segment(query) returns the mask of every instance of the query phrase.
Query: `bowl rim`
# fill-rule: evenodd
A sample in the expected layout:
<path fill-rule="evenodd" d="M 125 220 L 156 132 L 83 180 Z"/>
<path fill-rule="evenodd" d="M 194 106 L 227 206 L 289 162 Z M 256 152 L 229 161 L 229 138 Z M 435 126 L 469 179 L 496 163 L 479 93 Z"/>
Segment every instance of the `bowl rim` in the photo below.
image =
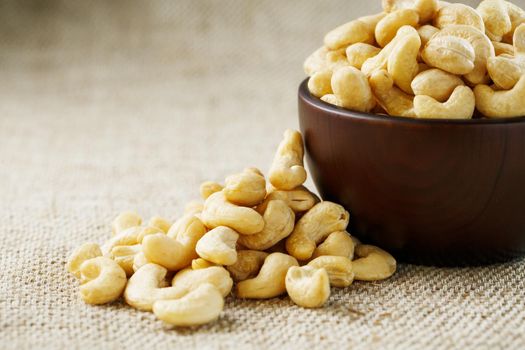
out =
<path fill-rule="evenodd" d="M 307 83 L 310 77 L 308 77 L 302 81 L 299 87 L 299 99 L 312 106 L 329 114 L 345 118 L 362 119 L 372 121 L 384 121 L 400 123 L 417 124 L 464 125 L 501 125 L 517 123 L 525 123 L 525 116 L 520 117 L 472 119 L 422 119 L 393 116 L 380 115 L 370 113 L 358 112 L 331 105 L 312 95 L 307 88 Z"/>

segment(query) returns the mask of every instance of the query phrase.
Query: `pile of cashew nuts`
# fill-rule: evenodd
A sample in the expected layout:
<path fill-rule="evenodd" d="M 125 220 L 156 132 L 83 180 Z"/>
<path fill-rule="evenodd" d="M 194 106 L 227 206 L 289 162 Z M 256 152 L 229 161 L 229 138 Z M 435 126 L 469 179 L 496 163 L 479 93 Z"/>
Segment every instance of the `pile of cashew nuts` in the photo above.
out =
<path fill-rule="evenodd" d="M 355 111 L 402 117 L 446 119 L 501 118 L 525 116 L 525 11 L 509 1 L 501 0 L 483 0 L 476 9 L 463 4 L 434 0 L 382 0 L 383 13 L 362 17 L 333 29 L 324 38 L 324 45 L 306 59 L 304 69 L 309 78 L 308 87 L 311 94 L 332 105 Z"/>
<path fill-rule="evenodd" d="M 235 297 L 250 299 L 269 299 L 287 293 L 293 302 L 302 307 L 321 307 L 328 301 L 332 287 L 349 287 L 354 280 L 373 281 L 389 278 L 396 271 L 396 261 L 390 254 L 375 246 L 362 244 L 346 231 L 350 215 L 341 205 L 321 200 L 303 185 L 307 176 L 303 163 L 304 148 L 301 133 L 287 129 L 277 150 L 268 177 L 269 185 L 259 169 L 251 168 L 225 178 L 224 185 L 214 182 L 204 182 L 199 189 L 204 201 L 193 201 L 186 206 L 184 215 L 174 222 L 155 215 L 144 225 L 140 216 L 132 212 L 124 212 L 117 216 L 112 225 L 113 236 L 101 246 L 95 243 L 86 243 L 74 251 L 68 259 L 67 268 L 80 282 L 80 295 L 85 302 L 91 304 L 105 304 L 123 297 L 126 303 L 139 310 L 153 312 L 157 318 L 175 326 L 190 326 L 203 324 L 217 319 L 224 308 L 224 298 L 231 293 L 235 283 Z"/>

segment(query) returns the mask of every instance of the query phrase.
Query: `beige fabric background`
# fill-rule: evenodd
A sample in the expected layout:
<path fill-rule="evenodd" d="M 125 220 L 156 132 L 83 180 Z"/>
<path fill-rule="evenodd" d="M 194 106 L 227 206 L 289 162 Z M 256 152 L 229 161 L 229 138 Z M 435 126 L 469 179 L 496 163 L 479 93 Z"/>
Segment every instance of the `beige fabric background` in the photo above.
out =
<path fill-rule="evenodd" d="M 284 297 L 262 302 L 228 299 L 225 311 L 219 321 L 196 329 L 171 329 L 155 319 L 152 314 L 135 311 L 121 303 L 96 307 L 86 305 L 78 298 L 76 281 L 64 271 L 65 256 L 75 247 L 89 239 L 101 242 L 109 236 L 109 222 L 120 210 L 135 209 L 146 217 L 157 214 L 173 217 L 180 215 L 185 202 L 196 198 L 200 181 L 221 178 L 252 164 L 266 170 L 284 128 L 296 126 L 296 89 L 303 77 L 302 60 L 319 45 L 323 33 L 334 25 L 379 8 L 378 1 L 219 1 L 0 1 L 0 349 L 71 348 L 200 348 L 204 349 L 251 348 L 271 349 L 338 348 L 373 349 L 467 348 L 472 349 L 517 349 L 525 347 L 525 260 L 480 268 L 438 268 L 401 265 L 395 277 L 380 283 L 356 283 L 347 289 L 335 290 L 326 308 L 318 310 L 300 309 Z"/>

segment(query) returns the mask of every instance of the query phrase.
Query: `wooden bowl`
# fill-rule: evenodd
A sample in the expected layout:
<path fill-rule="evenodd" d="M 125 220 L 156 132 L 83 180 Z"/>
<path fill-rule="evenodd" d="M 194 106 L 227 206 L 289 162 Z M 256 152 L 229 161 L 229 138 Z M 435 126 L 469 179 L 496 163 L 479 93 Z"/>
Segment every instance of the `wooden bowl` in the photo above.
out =
<path fill-rule="evenodd" d="M 321 198 L 343 204 L 351 214 L 349 232 L 366 242 L 385 248 L 402 261 L 426 264 L 448 265 L 483 264 L 507 260 L 525 254 L 525 117 L 495 120 L 483 119 L 461 120 L 422 120 L 358 113 L 327 104 L 310 94 L 305 80 L 299 87 L 299 120 L 305 143 L 307 162 Z"/>

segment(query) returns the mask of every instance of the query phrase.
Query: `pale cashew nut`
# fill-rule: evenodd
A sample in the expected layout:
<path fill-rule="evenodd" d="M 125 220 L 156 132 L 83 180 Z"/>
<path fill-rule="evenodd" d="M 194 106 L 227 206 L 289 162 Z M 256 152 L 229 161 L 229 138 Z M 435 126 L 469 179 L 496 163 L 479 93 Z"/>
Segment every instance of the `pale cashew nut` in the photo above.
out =
<path fill-rule="evenodd" d="M 192 326 L 201 325 L 216 320 L 224 308 L 224 299 L 216 288 L 210 284 L 203 284 L 198 288 L 189 292 L 178 299 L 172 300 L 162 300 L 156 301 L 153 305 L 153 312 L 158 319 L 175 326 Z"/>
<path fill-rule="evenodd" d="M 514 32 L 513 49 L 515 57 L 503 55 L 489 58 L 487 62 L 487 68 L 490 76 L 497 87 L 506 90 L 511 89 L 517 82 L 525 72 L 525 24 L 521 24 Z"/>
<path fill-rule="evenodd" d="M 411 82 L 418 72 L 419 68 L 417 59 L 421 45 L 421 40 L 419 35 L 406 35 L 400 39 L 389 56 L 387 66 L 387 70 L 396 85 L 404 92 L 408 94 L 412 94 Z"/>
<path fill-rule="evenodd" d="M 525 87 L 525 75 L 522 75 L 516 85 L 510 90 L 496 91 L 486 85 L 477 85 L 474 90 L 476 101 L 476 108 L 485 116 L 491 118 L 495 118 L 516 117 L 525 115 Z"/>
<path fill-rule="evenodd" d="M 502 37 L 512 29 L 512 24 L 508 13 L 508 9 L 505 1 L 501 0 L 483 0 L 477 8 L 477 11 L 481 16 L 485 24 L 486 32 L 490 39 L 497 41 L 501 41 Z"/>
<path fill-rule="evenodd" d="M 197 243 L 195 250 L 200 257 L 211 262 L 221 265 L 233 265 L 237 260 L 236 244 L 239 237 L 238 233 L 228 227 L 223 226 L 219 226 L 207 232 Z"/>
<path fill-rule="evenodd" d="M 216 264 L 201 258 L 197 258 L 192 260 L 191 267 L 194 270 L 203 269 L 214 266 L 219 266 Z"/>
<path fill-rule="evenodd" d="M 343 67 L 334 72 L 332 76 L 331 84 L 334 94 L 340 102 L 342 107 L 352 110 L 362 112 L 369 112 L 375 105 L 375 103 L 370 86 L 366 77 L 359 69 L 351 66 Z"/>
<path fill-rule="evenodd" d="M 269 175 L 270 182 L 275 188 L 283 190 L 291 190 L 303 184 L 306 180 L 307 174 L 303 164 L 304 147 L 302 137 L 298 131 L 288 129 L 284 132 L 283 139 L 279 145 L 272 163 Z M 238 230 L 242 235 L 247 233 Z M 261 227 L 257 232 L 262 231 Z"/>
<path fill-rule="evenodd" d="M 475 51 L 472 45 L 465 39 L 452 36 L 442 37 L 437 37 L 436 33 L 427 43 L 421 53 L 421 58 L 429 65 L 454 74 L 466 74 L 472 72 L 474 68 L 475 55 Z"/>
<path fill-rule="evenodd" d="M 349 65 L 354 67 L 360 69 L 365 61 L 370 58 L 376 56 L 381 50 L 381 49 L 369 44 L 363 43 L 358 43 L 351 45 L 346 48 L 346 54 Z M 330 86 L 330 89 L 323 90 L 327 94 L 333 93 Z"/>
<path fill-rule="evenodd" d="M 341 256 L 320 256 L 310 261 L 307 265 L 319 269 L 324 268 L 328 274 L 329 280 L 331 285 L 335 287 L 346 287 L 352 284 L 354 277 L 354 272 L 352 266 L 352 262 L 349 258 Z"/>
<path fill-rule="evenodd" d="M 299 266 L 299 264 L 295 258 L 289 255 L 280 253 L 272 253 L 267 256 L 257 276 L 256 277 L 239 282 L 236 287 L 236 295 L 240 298 L 265 299 L 276 297 L 286 292 L 285 280 L 288 269 L 293 266 Z"/>
<path fill-rule="evenodd" d="M 132 267 L 134 272 L 136 272 L 138 269 L 147 264 L 151 262 L 147 260 L 143 252 L 142 251 L 138 253 L 134 256 L 133 264 Z"/>
<path fill-rule="evenodd" d="M 439 28 L 437 28 L 431 25 L 423 25 L 417 29 L 417 31 L 420 37 L 421 41 L 421 43 L 424 47 L 427 43 L 431 38 L 431 37 L 439 31 Z"/>
<path fill-rule="evenodd" d="M 237 252 L 237 260 L 235 264 L 227 266 L 226 268 L 235 282 L 243 281 L 244 280 L 255 277 L 259 272 L 266 258 L 269 254 L 265 252 L 254 250 L 241 250 Z"/>
<path fill-rule="evenodd" d="M 113 248 L 113 247 L 117 246 L 130 245 L 134 245 L 138 243 L 138 237 L 143 228 L 139 226 L 134 226 L 121 231 L 113 236 L 100 247 L 104 255 L 108 255 Z"/>
<path fill-rule="evenodd" d="M 337 231 L 328 235 L 326 239 L 319 245 L 317 247 L 312 255 L 313 259 L 324 255 L 335 256 L 340 256 L 348 258 L 352 261 L 354 254 L 354 247 L 355 245 L 353 240 L 349 233 L 345 231 Z"/>
<path fill-rule="evenodd" d="M 300 267 L 296 266 L 292 266 L 288 270 L 285 281 L 286 290 L 289 296 L 294 303 L 300 306 L 308 308 L 315 308 L 323 306 L 330 296 L 330 286 L 329 277 L 326 270 L 323 268 L 316 268 L 309 266 L 304 266 Z"/>
<path fill-rule="evenodd" d="M 398 88 L 394 86 L 394 81 L 387 71 L 383 70 L 379 70 L 372 73 L 369 80 L 373 93 L 379 105 L 391 116 L 410 117 L 415 117 L 413 102 L 414 96 L 405 93 Z"/>
<path fill-rule="evenodd" d="M 259 233 L 251 235 L 241 235 L 239 238 L 239 243 L 247 248 L 255 250 L 264 250 L 269 248 L 290 235 L 294 228 L 295 219 L 295 215 L 292 209 L 282 200 L 271 200 L 268 204 L 263 216 L 265 223 L 264 229 Z"/>
<path fill-rule="evenodd" d="M 358 258 L 352 262 L 352 268 L 355 274 L 354 278 L 355 280 L 372 281 L 385 279 L 393 275 L 396 270 L 396 260 L 387 252 L 377 247 L 370 245 L 358 245 L 356 248 L 355 253 Z"/>
<path fill-rule="evenodd" d="M 482 32 L 485 32 L 485 26 L 484 21 L 482 17 L 476 10 L 471 7 L 464 4 L 456 3 L 440 8 L 435 17 L 433 22 L 434 26 L 440 29 L 450 25 L 466 25 L 471 26 L 477 29 Z"/>
<path fill-rule="evenodd" d="M 260 214 L 264 214 L 266 210 L 268 203 L 273 200 L 281 200 L 285 202 L 296 214 L 304 212 L 311 208 L 320 201 L 318 197 L 304 186 L 300 186 L 290 191 L 282 190 L 278 190 L 274 189 L 270 190 L 266 198 L 256 209 Z"/>
<path fill-rule="evenodd" d="M 210 266 L 210 267 L 194 270 L 190 268 L 184 269 L 176 273 L 172 280 L 172 286 L 174 287 L 183 288 L 187 290 L 193 290 L 198 288 L 200 284 L 209 283 L 215 286 L 224 297 L 230 293 L 233 285 L 233 281 L 228 271 L 223 266 Z"/>
<path fill-rule="evenodd" d="M 415 10 L 409 9 L 401 9 L 390 13 L 380 20 L 375 29 L 375 37 L 377 42 L 381 47 L 385 47 L 396 35 L 397 31 L 403 26 L 408 25 L 413 27 L 417 26 L 419 19 L 419 15 Z"/>
<path fill-rule="evenodd" d="M 148 235 L 156 234 L 158 233 L 162 233 L 167 234 L 165 233 L 169 232 L 169 227 L 167 231 L 163 231 L 168 227 L 164 224 L 164 229 L 157 226 L 154 226 L 142 227 L 138 230 L 136 238 L 136 242 L 137 244 L 141 244 L 144 238 Z M 134 245 L 131 243 L 124 243 L 125 237 L 122 237 L 122 239 L 117 246 L 120 245 Z M 131 235 L 129 238 L 131 239 Z"/>
<path fill-rule="evenodd" d="M 206 200 L 203 211 L 201 215 L 202 222 L 209 228 L 214 228 L 220 226 L 227 226 L 242 234 L 254 234 L 261 231 L 264 227 L 264 221 L 262 217 L 258 212 L 251 208 L 234 205 L 226 200 L 225 194 L 221 191 L 213 194 Z"/>
<path fill-rule="evenodd" d="M 149 220 L 148 225 L 150 227 L 157 228 L 161 230 L 162 232 L 167 233 L 169 230 L 172 224 L 169 220 L 159 216 L 154 216 Z"/>
<path fill-rule="evenodd" d="M 223 186 L 220 184 L 216 182 L 210 181 L 206 181 L 201 184 L 199 189 L 201 197 L 205 200 L 212 194 L 223 190 Z"/>
<path fill-rule="evenodd" d="M 417 12 L 419 16 L 419 20 L 420 24 L 425 24 L 433 19 L 438 8 L 438 0 L 382 0 L 382 4 L 383 8 L 386 12 L 392 12 L 401 9 L 413 9 Z"/>
<path fill-rule="evenodd" d="M 349 222 L 349 213 L 340 205 L 328 201 L 324 201 L 317 204 L 299 219 L 293 231 L 286 241 L 286 249 L 290 254 L 299 260 L 306 260 L 311 257 L 318 243 L 326 238 L 332 232 L 341 230 L 345 230 Z"/>
<path fill-rule="evenodd" d="M 75 249 L 71 254 L 67 260 L 66 269 L 71 273 L 77 278 L 80 278 L 80 267 L 84 261 L 101 256 L 103 255 L 101 250 L 98 244 L 94 243 L 86 243 L 81 246 Z"/>
<path fill-rule="evenodd" d="M 429 96 L 440 102 L 447 101 L 456 87 L 464 85 L 464 83 L 462 79 L 456 75 L 444 71 L 436 68 L 432 68 L 419 73 L 413 80 L 411 84 L 412 89 L 415 95 L 424 95 Z"/>
<path fill-rule="evenodd" d="M 433 118 L 438 119 L 442 118 L 447 119 L 468 119 L 472 118 L 476 104 L 476 100 L 473 91 L 467 86 L 457 86 L 447 101 L 443 103 L 436 100 L 430 96 L 420 95 L 415 96 L 414 101 L 414 110 L 417 118 Z"/>
<path fill-rule="evenodd" d="M 325 35 L 324 40 L 325 46 L 332 50 L 343 48 L 355 43 L 362 42 L 372 44 L 374 40 L 373 31 L 370 30 L 370 26 L 366 23 L 358 19 L 344 24 L 334 29 Z"/>
<path fill-rule="evenodd" d="M 310 77 L 308 81 L 308 88 L 311 94 L 319 98 L 327 94 L 331 94 L 332 92 L 331 84 L 332 70 L 323 70 L 314 73 Z"/>
<path fill-rule="evenodd" d="M 248 168 L 241 173 L 228 176 L 225 180 L 225 186 L 223 190 L 224 195 L 228 201 L 234 204 L 244 206 L 252 207 L 263 201 L 266 195 L 266 182 L 264 177 L 258 169 Z"/>
<path fill-rule="evenodd" d="M 80 266 L 80 293 L 83 300 L 89 304 L 103 304 L 111 302 L 119 298 L 124 290 L 127 281 L 125 271 L 114 261 L 105 257 L 100 256 L 84 261 Z"/>
<path fill-rule="evenodd" d="M 119 266 L 126 272 L 127 277 L 133 275 L 134 271 L 133 267 L 135 256 L 142 251 L 140 243 L 135 245 L 125 246 L 117 246 L 113 247 L 108 256 L 120 265 Z"/>
<path fill-rule="evenodd" d="M 495 55 L 498 56 L 505 54 L 506 55 L 514 56 L 515 52 L 514 51 L 514 46 L 509 44 L 500 42 L 492 41 L 495 51 Z M 490 70 L 488 66 L 488 68 L 490 74 Z M 489 61 L 490 63 L 490 58 Z"/>
<path fill-rule="evenodd" d="M 135 226 L 140 226 L 142 222 L 142 218 L 136 213 L 132 212 L 123 212 L 117 216 L 114 220 L 112 224 L 112 231 L 113 235 L 120 233 L 122 231 Z"/>
<path fill-rule="evenodd" d="M 388 14 L 385 12 L 381 12 L 376 14 L 359 17 L 358 20 L 366 24 L 368 27 L 369 32 L 373 34 L 374 36 L 376 25 Z"/>
<path fill-rule="evenodd" d="M 335 106 L 338 107 L 342 107 L 342 102 L 333 94 L 326 94 L 320 98 L 322 101 Z"/>

